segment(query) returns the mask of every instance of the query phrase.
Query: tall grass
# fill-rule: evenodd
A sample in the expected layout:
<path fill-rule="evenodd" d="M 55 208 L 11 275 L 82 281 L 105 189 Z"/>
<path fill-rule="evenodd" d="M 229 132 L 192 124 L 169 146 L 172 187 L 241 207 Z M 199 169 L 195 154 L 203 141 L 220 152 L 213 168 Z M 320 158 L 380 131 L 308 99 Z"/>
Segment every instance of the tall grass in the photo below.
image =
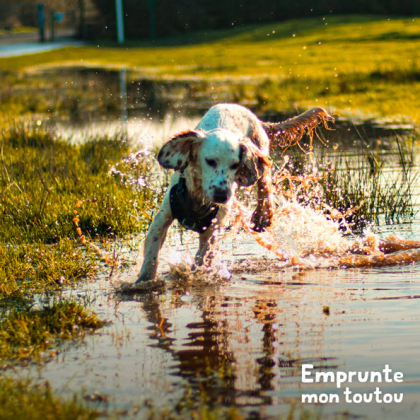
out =
<path fill-rule="evenodd" d="M 363 155 L 359 155 L 356 159 L 340 156 L 335 164 L 337 170 L 329 173 L 325 181 L 325 197 L 330 206 L 344 213 L 349 209 L 361 206 L 357 211 L 346 217 L 347 221 L 353 224 L 354 228 L 359 230 L 368 224 L 380 224 L 382 217 L 385 224 L 392 224 L 410 221 L 414 215 L 414 205 L 413 188 L 418 181 L 418 173 L 413 170 L 413 161 L 409 160 L 409 155 L 400 146 L 398 140 L 396 145 L 397 151 L 398 166 L 393 168 L 386 167 L 383 163 L 373 158 L 371 153 L 367 150 Z"/>
<path fill-rule="evenodd" d="M 38 241 L 45 243 L 55 242 L 65 238 L 76 238 L 72 220 L 74 216 L 73 211 L 77 202 L 85 203 L 78 210 L 81 228 L 92 237 L 130 233 L 136 230 L 142 231 L 144 222 L 129 213 L 141 212 L 153 194 L 145 188 L 140 194 L 132 189 L 115 181 L 107 175 L 111 165 L 128 153 L 128 144 L 118 139 L 102 138 L 90 140 L 80 147 L 72 145 L 44 130 L 22 125 L 13 127 L 3 132 L 1 160 L 1 197 L 0 210 L 3 216 L 0 226 L 0 240 L 9 243 L 31 242 Z"/>
<path fill-rule="evenodd" d="M 417 187 L 419 176 L 415 168 L 415 138 L 402 139 L 397 136 L 392 146 L 392 150 L 385 155 L 373 150 L 366 144 L 350 149 L 344 150 L 342 145 L 342 151 L 331 153 L 331 149 L 321 146 L 315 155 L 306 155 L 296 150 L 290 152 L 292 158 L 286 168 L 292 175 L 297 175 L 307 179 L 313 178 L 306 187 L 297 190 L 296 197 L 298 201 L 324 211 L 330 217 L 341 221 L 343 228 L 350 229 L 355 233 L 360 232 L 367 226 L 410 222 L 415 214 Z M 286 191 L 290 189 L 291 185 L 286 183 Z"/>

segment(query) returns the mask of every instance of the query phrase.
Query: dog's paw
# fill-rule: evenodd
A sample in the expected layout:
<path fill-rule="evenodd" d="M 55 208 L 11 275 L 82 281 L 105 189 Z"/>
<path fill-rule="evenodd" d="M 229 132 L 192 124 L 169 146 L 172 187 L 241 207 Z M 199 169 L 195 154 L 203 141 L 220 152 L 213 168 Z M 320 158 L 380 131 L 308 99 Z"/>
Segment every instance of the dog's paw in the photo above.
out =
<path fill-rule="evenodd" d="M 162 280 L 158 280 L 154 279 L 156 280 L 137 281 L 134 283 L 122 283 L 117 286 L 115 290 L 117 294 L 126 295 L 132 295 L 141 293 L 145 293 L 153 291 L 164 288 L 165 282 Z"/>
<path fill-rule="evenodd" d="M 262 232 L 272 225 L 272 212 L 261 212 L 257 209 L 253 214 L 251 220 L 251 229 L 255 231 L 256 232 Z"/>
<path fill-rule="evenodd" d="M 156 281 L 156 279 L 154 275 L 149 275 L 147 272 L 145 275 L 141 273 L 135 282 L 134 285 L 140 285 Z"/>
<path fill-rule="evenodd" d="M 165 281 L 161 279 L 151 279 L 153 280 L 149 280 L 141 281 L 137 280 L 132 286 L 133 289 L 144 290 L 149 290 L 156 289 L 164 287 L 165 283 Z"/>
<path fill-rule="evenodd" d="M 150 269 L 150 267 L 145 267 L 145 265 L 143 265 L 139 275 L 136 280 L 134 284 L 141 284 L 149 281 L 153 281 L 155 280 L 157 276 L 156 269 Z M 155 266 L 152 267 L 155 268 Z"/>

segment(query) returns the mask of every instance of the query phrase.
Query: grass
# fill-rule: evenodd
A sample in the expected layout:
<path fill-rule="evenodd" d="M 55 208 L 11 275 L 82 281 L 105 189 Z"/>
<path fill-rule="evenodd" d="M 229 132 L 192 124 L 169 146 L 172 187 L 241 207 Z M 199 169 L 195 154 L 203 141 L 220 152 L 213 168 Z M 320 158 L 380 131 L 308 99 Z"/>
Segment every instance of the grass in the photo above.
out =
<path fill-rule="evenodd" d="M 3 36 L 8 36 L 12 34 L 31 33 L 36 33 L 37 29 L 38 28 L 31 27 L 27 27 L 21 26 L 23 27 L 14 27 L 10 29 L 0 29 L 0 38 Z"/>
<path fill-rule="evenodd" d="M 126 418 L 126 413 L 106 412 L 107 416 L 99 410 L 90 408 L 75 395 L 72 400 L 65 400 L 55 396 L 48 382 L 41 386 L 34 386 L 30 381 L 15 381 L 3 377 L 0 381 L 0 420 L 93 420 L 99 418 Z M 144 407 L 138 407 L 132 415 L 144 415 L 141 417 L 152 420 L 243 420 L 250 417 L 239 411 L 236 407 L 212 406 L 200 399 L 194 402 L 190 401 L 178 405 L 175 409 L 163 408 L 155 408 L 147 402 Z M 297 419 L 304 420 L 320 420 L 320 415 L 301 407 L 293 407 L 286 416 L 279 416 L 275 418 L 289 420 Z M 344 414 L 338 418 L 345 418 Z"/>
<path fill-rule="evenodd" d="M 128 216 L 127 211 L 143 210 L 146 206 L 140 197 L 113 178 L 107 175 L 111 164 L 118 161 L 129 149 L 123 142 L 104 138 L 96 138 L 82 146 L 71 145 L 64 140 L 36 126 L 10 124 L 2 126 L 0 138 L 0 361 L 3 369 L 17 362 L 46 361 L 59 351 L 59 347 L 64 341 L 80 339 L 86 334 L 103 326 L 104 322 L 88 310 L 83 303 L 59 299 L 34 310 L 35 294 L 39 300 L 47 290 L 60 290 L 63 286 L 95 273 L 98 267 L 95 255 L 82 245 L 74 220 L 77 215 L 86 237 L 107 238 L 142 228 L 144 222 Z M 93 410 L 85 408 L 76 400 L 65 403 L 52 395 L 50 389 L 27 388 L 28 384 L 5 379 L 0 380 L 0 419 L 42 418 L 53 419 L 94 419 L 99 415 Z"/>
<path fill-rule="evenodd" d="M 104 322 L 97 317 L 95 313 L 89 312 L 83 305 L 71 300 L 60 300 L 39 309 L 26 309 L 22 310 L 12 309 L 9 314 L 1 319 L 0 324 L 0 360 L 4 365 L 12 361 L 36 361 L 47 360 L 58 351 L 56 346 L 66 340 L 82 338 L 88 332 L 92 332 L 104 326 Z M 53 346 L 56 350 L 50 351 Z"/>
<path fill-rule="evenodd" d="M 57 77 L 54 71 L 44 74 L 20 73 L 13 71 L 2 71 L 0 65 L 0 76 L 4 81 L 0 88 L 0 121 L 4 116 L 8 116 L 5 122 L 14 121 L 17 116 L 26 116 L 30 119 L 37 117 L 42 121 L 47 117 L 59 115 L 62 120 L 83 120 L 86 116 L 86 110 L 92 109 L 101 114 L 113 112 L 117 112 L 119 104 L 117 100 L 119 90 L 118 79 L 108 72 L 104 71 L 96 71 L 91 75 L 85 73 L 65 72 L 61 73 L 61 77 Z"/>
<path fill-rule="evenodd" d="M 336 145 L 332 148 L 315 144 L 314 154 L 306 154 L 297 147 L 288 150 L 289 159 L 283 168 L 276 166 L 278 178 L 286 180 L 279 185 L 286 196 L 324 212 L 327 216 L 340 221 L 344 231 L 349 229 L 355 233 L 361 233 L 365 227 L 369 226 L 410 222 L 415 214 L 415 189 L 418 182 L 418 174 L 415 170 L 418 140 L 416 136 L 402 138 L 397 137 L 384 150 L 365 141 L 358 142 L 354 145 Z M 302 141 L 302 146 L 308 150 L 308 146 Z"/>
<path fill-rule="evenodd" d="M 108 412 L 90 408 L 75 395 L 72 400 L 65 400 L 54 395 L 48 382 L 42 386 L 34 386 L 30 381 L 14 381 L 4 377 L 0 382 L 0 420 L 25 420 L 29 418 L 33 420 L 91 420 L 99 418 L 109 418 L 122 419 L 127 417 L 128 412 Z M 202 397 L 197 399 L 185 401 L 174 408 L 155 407 L 148 401 L 142 406 L 135 409 L 132 415 L 151 420 L 243 420 L 252 418 L 234 406 L 228 407 L 222 405 L 214 406 L 209 404 Z M 276 416 L 280 420 L 291 420 L 295 419 L 304 420 L 318 420 L 322 417 L 314 410 L 310 411 L 302 406 L 292 408 L 286 416 Z M 338 418 L 346 418 L 344 414 Z"/>
<path fill-rule="evenodd" d="M 201 79 L 210 81 L 219 78 L 235 79 L 249 77 L 249 84 L 245 86 L 246 95 L 256 99 L 259 108 L 284 109 L 321 105 L 345 114 L 353 115 L 361 112 L 369 116 L 384 116 L 396 119 L 404 118 L 416 122 L 420 121 L 418 98 L 420 94 L 420 30 L 416 19 L 386 19 L 373 16 L 329 16 L 324 18 L 317 18 L 237 28 L 229 30 L 201 33 L 161 40 L 156 44 L 148 42 L 129 42 L 124 48 L 117 48 L 111 45 L 101 45 L 67 48 L 34 55 L 0 59 L 0 68 L 5 76 L 44 66 L 92 66 L 110 68 L 126 67 L 139 72 L 140 77 Z"/>
<path fill-rule="evenodd" d="M 155 43 L 130 41 L 123 49 L 111 44 L 62 49 L 34 55 L 0 59 L 0 76 L 4 82 L 0 88 L 0 286 L 0 359 L 4 367 L 18 361 L 47 360 L 65 340 L 74 340 L 104 324 L 81 303 L 60 300 L 34 310 L 35 297 L 95 274 L 100 266 L 96 256 L 85 243 L 92 241 L 109 242 L 129 234 L 144 235 L 165 191 L 152 155 L 141 154 L 121 161 L 132 149 L 125 137 L 96 136 L 76 145 L 43 128 L 43 121 L 56 114 L 69 120 L 83 117 L 87 104 L 101 114 L 118 112 L 118 101 L 105 72 L 98 78 L 103 78 L 103 85 L 74 81 L 72 74 L 60 79 L 50 72 L 41 75 L 35 72 L 41 68 L 68 66 L 88 66 L 110 68 L 129 67 L 129 83 L 145 77 L 159 81 L 155 87 L 168 86 L 174 80 L 186 80 L 178 92 L 182 102 L 186 102 L 190 90 L 219 102 L 223 90 L 228 100 L 251 105 L 255 111 L 292 110 L 318 105 L 350 115 L 377 116 L 419 122 L 420 72 L 420 30 L 416 20 L 353 16 L 320 18 L 269 24 L 162 39 Z M 411 185 L 414 179 L 404 151 L 408 143 L 400 144 L 400 160 L 404 162 L 402 174 L 398 179 L 388 176 L 378 157 L 368 151 L 359 161 L 343 157 L 334 163 L 336 172 L 327 171 L 316 194 L 308 199 L 313 205 L 328 204 L 343 213 L 363 200 L 366 204 L 346 220 L 361 228 L 367 222 L 378 222 L 381 215 L 390 223 L 412 214 Z M 96 418 L 98 413 L 81 407 L 79 401 L 65 402 L 53 397 L 49 388 L 27 388 L 28 384 L 2 379 L 0 383 L 0 419 L 41 418 Z M 242 419 L 236 407 L 211 406 L 205 399 L 197 404 L 187 398 L 174 410 L 150 409 L 150 418 Z M 39 121 L 41 125 L 21 123 L 22 116 Z M 326 169 L 331 157 L 325 157 L 322 162 Z"/>
<path fill-rule="evenodd" d="M 344 216 L 349 209 L 356 209 L 341 219 L 351 225 L 353 231 L 359 232 L 368 225 L 378 225 L 382 223 L 382 217 L 386 225 L 410 221 L 414 215 L 413 187 L 418 179 L 418 175 L 407 161 L 400 148 L 399 151 L 402 164 L 402 170 L 397 171 L 393 168 L 386 167 L 369 152 L 355 157 L 348 157 L 340 156 L 335 163 L 336 171 L 328 171 L 328 176 L 322 181 L 325 203 L 331 208 L 337 210 Z M 331 215 L 331 210 L 326 211 Z"/>
<path fill-rule="evenodd" d="M 14 246 L 2 244 L 0 251 L 0 305 L 8 305 L 13 302 L 17 303 L 22 300 L 32 299 L 35 293 L 42 293 L 48 290 L 57 290 L 63 286 L 93 275 L 97 270 L 94 255 L 78 246 L 74 240 L 64 239 L 58 243 L 49 245 L 38 243 L 25 243 Z"/>
<path fill-rule="evenodd" d="M 154 208 L 158 205 L 161 195 L 146 187 L 138 191 L 117 177 L 108 175 L 109 168 L 128 153 L 129 147 L 123 139 L 97 138 L 91 139 L 81 146 L 73 145 L 36 126 L 12 125 L 2 130 L 0 142 L 0 215 L 0 301 L 11 298 L 27 297 L 44 290 L 58 288 L 73 281 L 94 273 L 97 267 L 95 256 L 82 246 L 86 239 L 106 240 L 132 233 L 142 234 L 146 231 Z M 140 172 L 147 173 L 147 165 L 141 168 Z"/>
<path fill-rule="evenodd" d="M 29 381 L 17 381 L 7 378 L 0 378 L 0 420 L 24 420 L 28 419 L 35 420 L 90 420 L 97 419 L 100 415 L 94 410 L 88 408 L 80 402 L 75 395 L 72 400 L 67 401 L 54 396 L 48 383 L 43 386 L 34 387 Z"/>

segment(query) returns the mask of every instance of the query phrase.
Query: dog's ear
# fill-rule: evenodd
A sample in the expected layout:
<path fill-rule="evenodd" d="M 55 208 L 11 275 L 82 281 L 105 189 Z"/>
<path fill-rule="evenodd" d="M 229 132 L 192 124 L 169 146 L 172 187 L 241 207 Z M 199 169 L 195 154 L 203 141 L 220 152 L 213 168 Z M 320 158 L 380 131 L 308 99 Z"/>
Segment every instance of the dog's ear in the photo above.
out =
<path fill-rule="evenodd" d="M 240 165 L 236 175 L 235 180 L 239 186 L 248 187 L 256 183 L 259 178 L 264 174 L 264 166 L 269 166 L 270 162 L 268 157 L 262 154 L 258 147 L 249 140 L 240 144 Z"/>
<path fill-rule="evenodd" d="M 202 130 L 191 130 L 179 133 L 172 137 L 161 149 L 158 155 L 158 162 L 165 168 L 180 171 L 184 170 L 188 165 L 189 162 L 196 159 L 198 148 L 205 136 Z"/>

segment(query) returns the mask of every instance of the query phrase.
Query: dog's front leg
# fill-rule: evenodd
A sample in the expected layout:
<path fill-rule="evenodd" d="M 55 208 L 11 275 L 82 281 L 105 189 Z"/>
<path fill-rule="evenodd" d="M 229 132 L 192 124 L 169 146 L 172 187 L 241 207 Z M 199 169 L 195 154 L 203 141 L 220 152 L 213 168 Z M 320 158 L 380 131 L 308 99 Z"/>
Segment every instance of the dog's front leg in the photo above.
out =
<path fill-rule="evenodd" d="M 228 212 L 230 206 L 221 206 L 219 209 L 216 222 L 209 227 L 206 231 L 200 234 L 199 241 L 199 248 L 196 254 L 195 259 L 195 264 L 198 266 L 205 265 L 210 266 L 214 257 L 215 253 L 215 249 L 217 241 L 217 237 L 224 220 Z"/>
<path fill-rule="evenodd" d="M 210 265 L 214 257 L 214 248 L 216 240 L 216 234 L 217 230 L 216 230 L 214 225 L 211 225 L 206 231 L 200 234 L 199 241 L 199 248 L 196 254 L 195 259 L 195 263 L 197 266 L 206 265 Z"/>
<path fill-rule="evenodd" d="M 153 221 L 146 238 L 144 249 L 144 261 L 138 278 L 136 283 L 155 279 L 158 266 L 158 255 L 166 236 L 167 231 L 173 221 L 173 219 L 169 201 L 168 193 L 164 199 L 162 206 Z"/>
<path fill-rule="evenodd" d="M 269 166 L 265 167 L 263 175 L 258 179 L 257 184 L 257 207 L 252 216 L 253 231 L 254 230 L 258 232 L 263 231 L 272 224 L 273 212 L 273 201 L 271 189 L 272 189 L 271 182 L 270 170 Z"/>

